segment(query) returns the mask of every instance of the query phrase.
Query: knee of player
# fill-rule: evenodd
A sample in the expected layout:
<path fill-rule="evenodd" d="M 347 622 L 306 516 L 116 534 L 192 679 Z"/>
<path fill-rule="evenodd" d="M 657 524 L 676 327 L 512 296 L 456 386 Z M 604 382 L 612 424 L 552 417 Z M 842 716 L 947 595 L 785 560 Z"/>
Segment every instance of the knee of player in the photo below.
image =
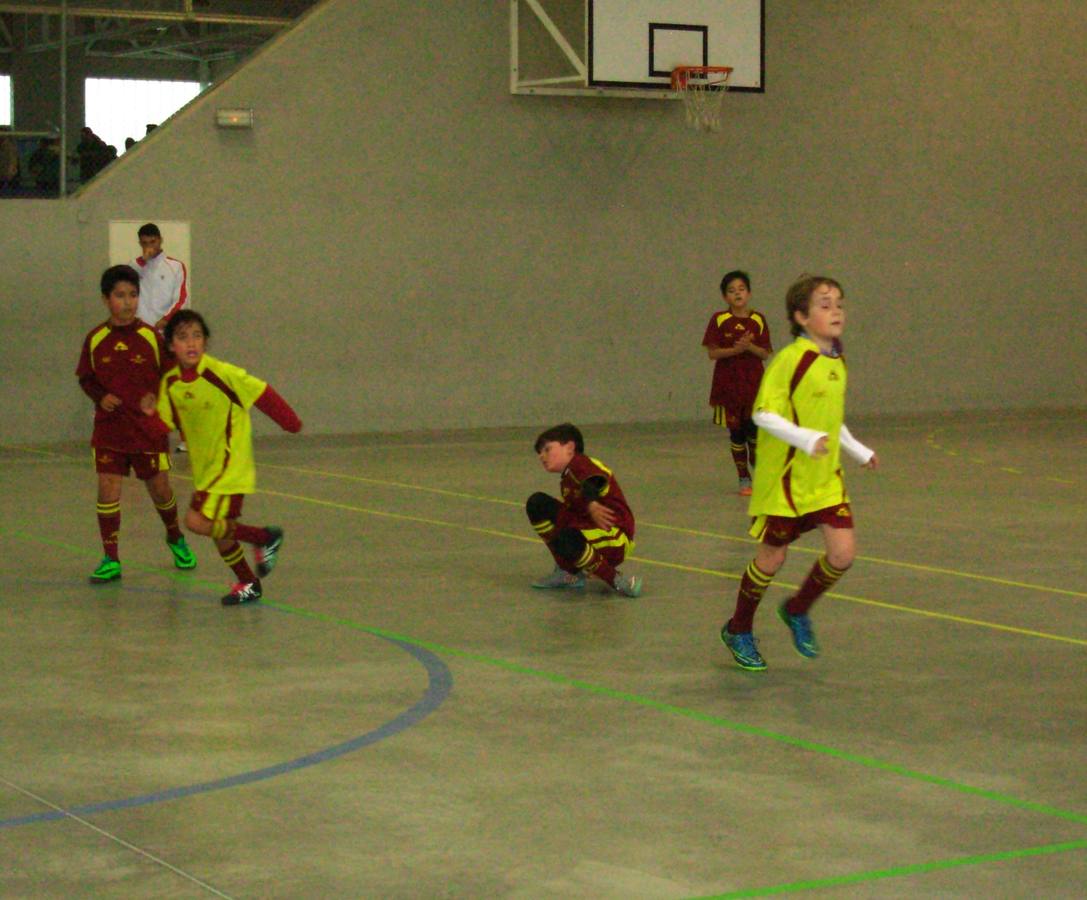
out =
<path fill-rule="evenodd" d="M 184 520 L 184 524 L 186 529 L 195 534 L 202 535 L 208 535 L 211 531 L 211 523 L 196 511 L 190 508 L 186 513 Z"/>
<path fill-rule="evenodd" d="M 536 492 L 530 496 L 526 502 L 526 512 L 530 520 L 539 521 L 553 519 L 559 505 L 558 501 L 549 495 L 542 492 Z"/>
<path fill-rule="evenodd" d="M 565 559 L 576 560 L 583 554 L 587 543 L 585 537 L 579 530 L 572 528 L 562 528 L 557 533 L 552 543 L 552 547 L 557 555 Z"/>

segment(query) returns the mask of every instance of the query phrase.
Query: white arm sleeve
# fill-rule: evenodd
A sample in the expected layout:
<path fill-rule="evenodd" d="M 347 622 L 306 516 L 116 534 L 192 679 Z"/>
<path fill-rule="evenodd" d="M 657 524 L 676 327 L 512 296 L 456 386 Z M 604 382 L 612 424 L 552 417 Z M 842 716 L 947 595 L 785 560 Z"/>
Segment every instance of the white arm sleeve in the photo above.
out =
<path fill-rule="evenodd" d="M 811 456 L 816 444 L 821 437 L 825 437 L 826 433 L 798 426 L 790 422 L 780 415 L 771 411 L 760 410 L 753 415 L 753 420 L 759 428 Z"/>
<path fill-rule="evenodd" d="M 873 450 L 862 443 L 855 438 L 843 422 L 840 431 L 840 436 L 839 440 L 841 449 L 845 452 L 854 460 L 862 465 L 866 465 L 875 454 Z"/>

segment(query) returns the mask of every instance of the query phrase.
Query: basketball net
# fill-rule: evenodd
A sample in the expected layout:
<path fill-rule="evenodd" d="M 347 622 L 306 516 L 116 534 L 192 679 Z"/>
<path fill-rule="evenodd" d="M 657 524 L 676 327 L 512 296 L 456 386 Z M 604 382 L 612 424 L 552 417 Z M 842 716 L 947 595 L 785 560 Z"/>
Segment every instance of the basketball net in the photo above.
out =
<path fill-rule="evenodd" d="M 672 89 L 681 97 L 684 105 L 687 124 L 695 130 L 707 132 L 720 132 L 723 101 L 732 67 L 690 66 L 679 66 L 673 70 L 671 80 Z"/>

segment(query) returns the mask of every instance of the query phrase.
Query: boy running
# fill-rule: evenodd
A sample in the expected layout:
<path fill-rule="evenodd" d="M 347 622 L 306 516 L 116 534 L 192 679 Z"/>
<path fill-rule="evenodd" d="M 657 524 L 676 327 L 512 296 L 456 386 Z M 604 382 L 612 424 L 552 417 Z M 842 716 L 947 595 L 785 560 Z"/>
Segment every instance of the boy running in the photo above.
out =
<path fill-rule="evenodd" d="M 271 386 L 238 367 L 211 357 L 205 351 L 210 332 L 201 314 L 183 308 L 166 324 L 166 342 L 178 362 L 163 375 L 157 403 L 150 397 L 142 406 L 148 431 L 164 435 L 174 428 L 183 427 L 188 441 L 195 489 L 184 525 L 193 533 L 210 536 L 238 581 L 220 601 L 226 606 L 258 601 L 262 596 L 261 577 L 268 575 L 276 563 L 283 539 L 283 530 L 274 526 L 256 527 L 240 523 L 244 496 L 255 492 L 256 480 L 249 409 L 254 405 L 285 430 L 296 434 L 303 425 L 296 414 Z M 251 569 L 239 542 L 255 545 L 256 575 Z"/>
<path fill-rule="evenodd" d="M 750 533 L 760 541 L 755 557 L 742 578 L 733 615 L 721 630 L 721 638 L 741 668 L 757 671 L 767 668 L 752 633 L 754 613 L 765 591 L 784 562 L 789 544 L 805 532 L 818 527 L 824 539 L 825 553 L 816 561 L 797 593 L 778 609 L 779 615 L 790 630 L 795 649 L 805 658 L 820 654 L 808 613 L 815 601 L 841 578 L 856 556 L 853 520 L 840 463 L 840 450 L 869 469 L 878 467 L 877 454 L 855 439 L 844 424 L 846 370 L 840 339 L 845 324 L 844 294 L 838 281 L 824 276 L 803 276 L 787 290 L 786 309 L 795 340 L 775 357 L 765 373 L 755 404 L 754 420 L 763 434 L 749 509 L 754 519 Z"/>

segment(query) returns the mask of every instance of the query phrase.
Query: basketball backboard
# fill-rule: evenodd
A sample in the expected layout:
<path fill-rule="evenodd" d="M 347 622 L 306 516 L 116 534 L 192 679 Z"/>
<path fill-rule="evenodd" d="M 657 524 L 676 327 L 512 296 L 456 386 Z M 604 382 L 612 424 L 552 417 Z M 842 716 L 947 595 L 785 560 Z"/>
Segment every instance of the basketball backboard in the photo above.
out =
<path fill-rule="evenodd" d="M 679 65 L 732 67 L 729 90 L 761 92 L 764 88 L 763 38 L 765 0 L 511 0 L 511 92 L 518 94 L 552 94 L 674 98 L 670 74 Z"/>

